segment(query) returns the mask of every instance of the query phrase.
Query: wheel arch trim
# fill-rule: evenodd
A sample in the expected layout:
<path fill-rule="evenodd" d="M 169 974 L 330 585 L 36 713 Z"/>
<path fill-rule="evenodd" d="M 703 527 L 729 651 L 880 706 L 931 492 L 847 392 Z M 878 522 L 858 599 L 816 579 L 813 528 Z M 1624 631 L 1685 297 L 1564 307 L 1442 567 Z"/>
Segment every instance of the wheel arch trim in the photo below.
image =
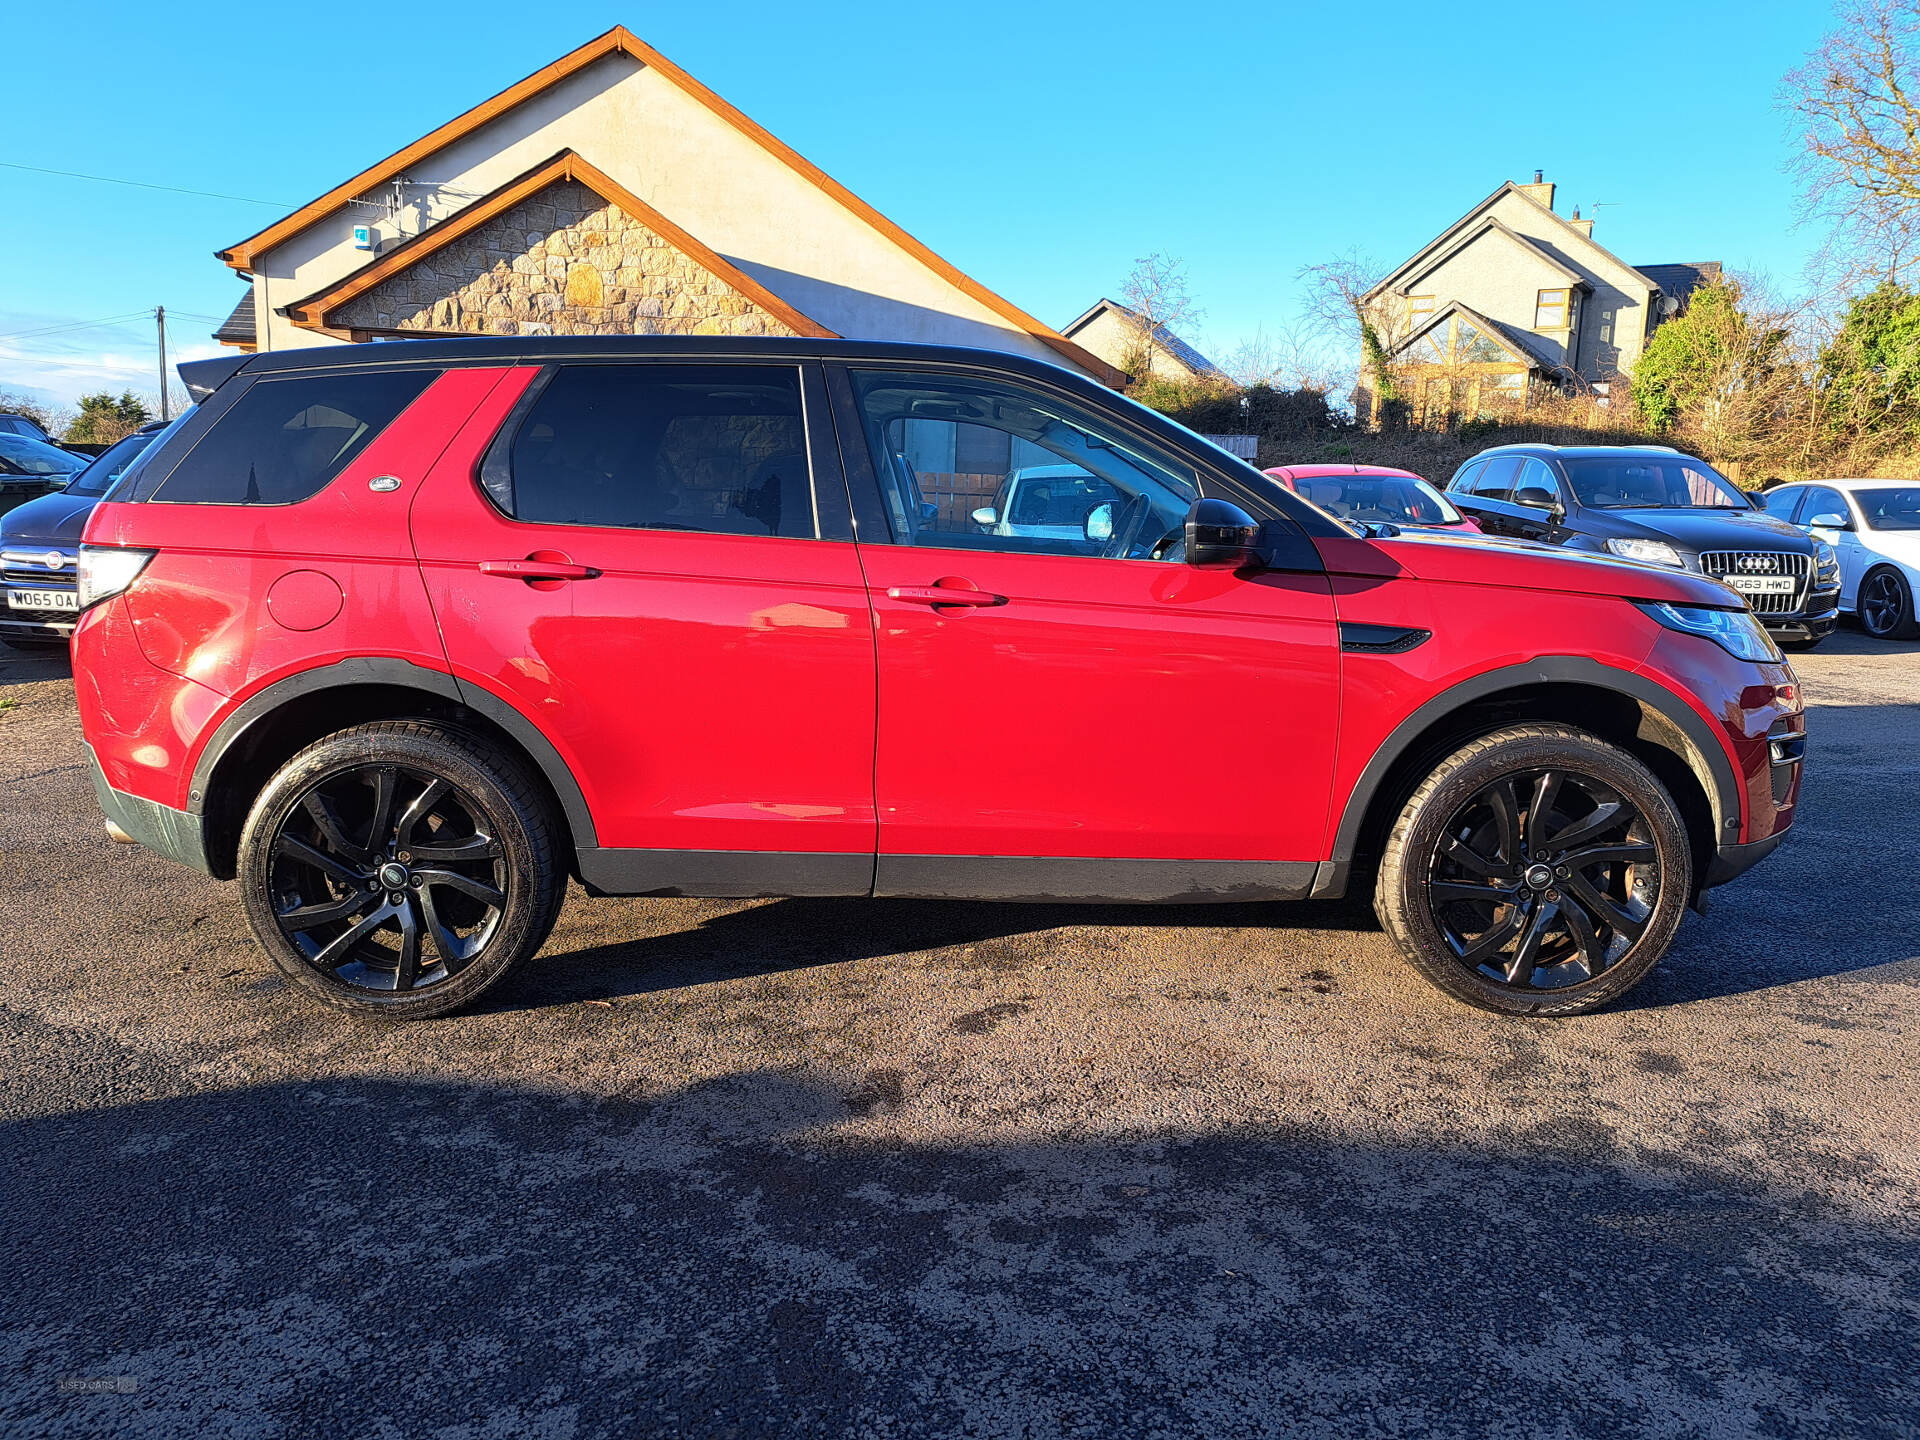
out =
<path fill-rule="evenodd" d="M 329 691 L 374 686 L 406 689 L 465 706 L 493 723 L 515 741 L 539 769 L 560 803 L 576 849 L 592 849 L 598 844 L 591 814 L 580 786 L 557 749 L 533 721 L 491 691 L 474 683 L 464 684 L 451 674 L 396 657 L 353 657 L 285 677 L 250 696 L 222 721 L 202 748 L 193 769 L 188 798 L 188 813 L 204 814 L 211 782 L 222 760 L 257 724 L 290 705 Z"/>
<path fill-rule="evenodd" d="M 1579 685 L 1616 692 L 1651 710 L 1675 730 L 1693 752 L 1688 762 L 1702 782 L 1715 824 L 1714 847 L 1736 839 L 1744 814 L 1743 791 L 1730 754 L 1707 720 L 1673 690 L 1643 673 L 1628 671 L 1581 656 L 1545 656 L 1523 664 L 1504 667 L 1465 679 L 1433 696 L 1402 720 L 1377 748 L 1348 794 L 1333 841 L 1330 859 L 1322 864 L 1312 893 L 1318 898 L 1343 894 L 1370 811 L 1390 770 L 1423 735 L 1453 712 L 1495 696 L 1541 684 Z"/>

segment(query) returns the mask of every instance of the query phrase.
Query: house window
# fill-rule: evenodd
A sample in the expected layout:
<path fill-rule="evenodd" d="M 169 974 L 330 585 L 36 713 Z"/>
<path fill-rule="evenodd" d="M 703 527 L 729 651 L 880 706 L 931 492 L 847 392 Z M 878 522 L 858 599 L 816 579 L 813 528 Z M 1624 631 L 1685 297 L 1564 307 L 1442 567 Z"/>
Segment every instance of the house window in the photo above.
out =
<path fill-rule="evenodd" d="M 1532 328 L 1537 331 L 1563 329 L 1568 328 L 1571 292 L 1567 289 L 1542 289 L 1537 292 L 1535 321 Z"/>

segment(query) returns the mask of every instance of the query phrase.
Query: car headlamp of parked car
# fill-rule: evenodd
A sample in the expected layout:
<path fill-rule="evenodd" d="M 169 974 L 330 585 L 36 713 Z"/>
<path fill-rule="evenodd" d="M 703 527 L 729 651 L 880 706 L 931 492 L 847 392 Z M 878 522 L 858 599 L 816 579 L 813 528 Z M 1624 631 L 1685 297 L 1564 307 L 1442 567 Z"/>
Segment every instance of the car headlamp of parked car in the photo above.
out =
<path fill-rule="evenodd" d="M 1643 563 L 1679 568 L 1685 568 L 1685 560 L 1674 546 L 1664 541 L 1635 538 L 1614 538 L 1606 541 L 1607 549 L 1616 556 Z"/>
<path fill-rule="evenodd" d="M 1737 658 L 1758 663 L 1782 661 L 1781 654 L 1758 620 L 1748 611 L 1674 605 L 1666 602 L 1639 602 L 1639 607 L 1665 628 L 1709 639 Z"/>
<path fill-rule="evenodd" d="M 111 546 L 82 545 L 78 551 L 77 574 L 78 606 L 82 610 L 122 592 L 131 585 L 154 555 L 153 550 Z"/>

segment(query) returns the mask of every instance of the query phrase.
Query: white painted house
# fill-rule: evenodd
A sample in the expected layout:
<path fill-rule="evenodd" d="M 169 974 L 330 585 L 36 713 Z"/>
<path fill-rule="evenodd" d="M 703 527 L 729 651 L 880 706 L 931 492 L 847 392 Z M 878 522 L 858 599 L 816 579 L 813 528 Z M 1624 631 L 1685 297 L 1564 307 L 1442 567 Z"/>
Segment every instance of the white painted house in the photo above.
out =
<path fill-rule="evenodd" d="M 622 27 L 614 28 L 217 255 L 252 285 L 217 337 L 242 348 L 276 349 L 400 336 L 462 334 L 765 334 L 908 340 L 995 348 L 1063 364 L 1111 385 L 1124 382 L 1119 372 L 944 260 Z"/>

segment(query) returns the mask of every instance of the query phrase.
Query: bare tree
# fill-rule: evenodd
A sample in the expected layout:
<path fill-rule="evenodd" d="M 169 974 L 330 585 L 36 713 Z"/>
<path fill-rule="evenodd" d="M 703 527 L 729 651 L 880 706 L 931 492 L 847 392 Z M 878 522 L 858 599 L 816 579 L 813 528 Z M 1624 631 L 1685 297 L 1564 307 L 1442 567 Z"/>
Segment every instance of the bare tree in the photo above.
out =
<path fill-rule="evenodd" d="M 1358 373 L 1354 394 L 1354 412 L 1363 421 L 1376 419 L 1374 400 L 1393 401 L 1401 398 L 1394 373 L 1394 355 L 1412 334 L 1413 316 L 1397 297 L 1379 293 L 1386 268 L 1369 256 L 1355 249 L 1330 261 L 1302 268 L 1297 277 L 1307 284 L 1305 307 L 1309 321 L 1325 334 L 1343 339 L 1357 353 Z"/>
<path fill-rule="evenodd" d="M 1833 227 L 1822 265 L 1839 282 L 1902 275 L 1920 261 L 1920 0 L 1839 0 L 1836 24 L 1802 65 L 1785 76 L 1781 99 L 1802 123 L 1801 150 L 1793 165 L 1802 183 L 1804 214 Z"/>
<path fill-rule="evenodd" d="M 1132 333 L 1120 367 L 1139 380 L 1153 373 L 1155 355 L 1163 346 L 1162 336 L 1192 325 L 1203 313 L 1194 303 L 1190 295 L 1184 261 L 1157 252 L 1138 258 L 1123 287 L 1123 303 L 1134 313 L 1129 323 Z"/>

